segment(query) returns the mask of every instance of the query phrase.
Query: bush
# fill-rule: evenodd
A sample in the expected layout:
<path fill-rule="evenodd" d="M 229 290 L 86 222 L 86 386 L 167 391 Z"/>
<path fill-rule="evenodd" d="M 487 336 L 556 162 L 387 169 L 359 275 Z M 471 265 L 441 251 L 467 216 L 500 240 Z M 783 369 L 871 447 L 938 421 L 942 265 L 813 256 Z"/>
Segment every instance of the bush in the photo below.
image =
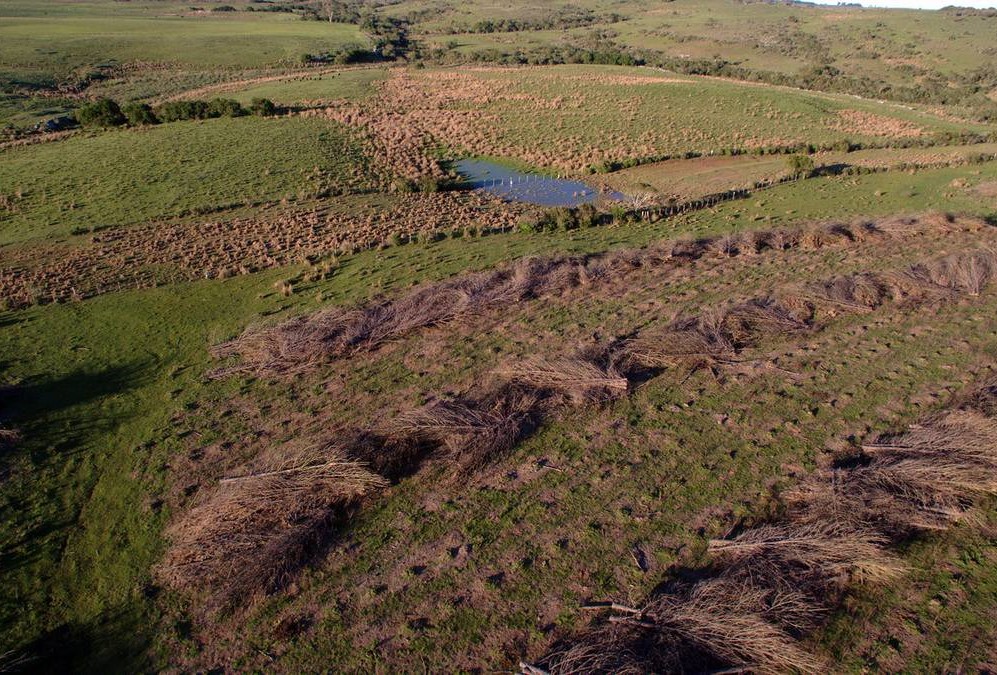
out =
<path fill-rule="evenodd" d="M 247 112 L 237 101 L 230 99 L 217 98 L 208 102 L 207 106 L 207 116 L 211 118 L 224 117 L 235 117 L 247 115 Z"/>
<path fill-rule="evenodd" d="M 277 114 L 277 106 L 270 99 L 262 98 L 252 98 L 249 110 L 253 114 L 263 116 L 272 116 Z"/>
<path fill-rule="evenodd" d="M 78 123 L 85 127 L 107 127 L 120 126 L 127 121 L 118 104 L 113 100 L 105 98 L 81 106 L 74 115 Z"/>
<path fill-rule="evenodd" d="M 554 226 L 559 230 L 566 231 L 576 229 L 578 225 L 575 212 L 572 209 L 564 207 L 560 207 L 553 210 L 552 217 Z"/>
<path fill-rule="evenodd" d="M 592 227 L 599 224 L 599 214 L 597 209 L 591 204 L 581 204 L 576 210 L 576 216 L 579 227 Z"/>
<path fill-rule="evenodd" d="M 421 176 L 417 183 L 418 191 L 426 193 L 435 193 L 441 191 L 441 181 L 434 177 L 430 176 Z"/>
<path fill-rule="evenodd" d="M 129 125 L 134 126 L 158 124 L 159 120 L 152 109 L 148 104 L 133 102 L 125 106 L 122 111 L 126 118 Z"/>
<path fill-rule="evenodd" d="M 809 155 L 791 155 L 787 160 L 787 167 L 792 175 L 796 177 L 803 177 L 809 175 L 814 169 L 814 161 Z"/>
<path fill-rule="evenodd" d="M 200 119 L 204 119 L 208 117 L 208 104 L 203 101 L 173 101 L 165 103 L 161 106 L 158 112 L 159 118 L 164 122 L 171 122 L 185 120 Z"/>
<path fill-rule="evenodd" d="M 519 232 L 524 233 L 534 233 L 540 231 L 540 227 L 538 223 L 527 219 L 524 219 L 518 223 L 518 228 Z"/>

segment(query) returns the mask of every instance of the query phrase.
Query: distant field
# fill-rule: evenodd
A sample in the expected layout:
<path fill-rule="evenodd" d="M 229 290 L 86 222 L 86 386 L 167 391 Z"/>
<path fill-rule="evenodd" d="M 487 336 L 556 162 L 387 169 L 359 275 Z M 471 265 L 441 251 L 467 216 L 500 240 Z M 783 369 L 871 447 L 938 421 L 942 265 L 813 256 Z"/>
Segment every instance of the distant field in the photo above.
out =
<path fill-rule="evenodd" d="M 246 104 L 256 97 L 268 98 L 279 104 L 286 105 L 326 102 L 336 100 L 361 101 L 376 93 L 378 85 L 387 78 L 387 69 L 361 69 L 327 73 L 317 76 L 263 83 L 240 89 L 225 90 L 224 95 Z"/>
<path fill-rule="evenodd" d="M 778 179 L 789 172 L 787 156 L 743 156 L 706 157 L 683 160 L 672 160 L 645 165 L 593 177 L 590 181 L 631 195 L 643 192 L 650 192 L 662 197 L 691 198 L 738 188 L 751 187 L 754 183 Z M 816 167 L 842 165 L 875 168 L 885 168 L 907 165 L 921 166 L 970 160 L 980 156 L 992 156 L 997 154 L 997 144 L 985 143 L 972 145 L 923 148 L 874 149 L 849 152 L 818 153 L 813 157 Z"/>
<path fill-rule="evenodd" d="M 651 157 L 692 150 L 707 154 L 727 148 L 751 148 L 809 143 L 832 143 L 843 140 L 877 142 L 970 129 L 982 132 L 986 126 L 959 123 L 907 107 L 837 96 L 673 74 L 652 69 L 593 66 L 556 66 L 540 68 L 492 68 L 409 71 L 392 90 L 407 109 L 436 108 L 441 140 L 476 154 L 513 157 L 539 166 L 582 171 L 591 165 L 634 157 Z"/>
<path fill-rule="evenodd" d="M 949 74 L 970 71 L 986 56 L 992 41 L 994 20 L 981 16 L 960 16 L 947 12 L 926 13 L 913 11 L 846 7 L 791 6 L 775 3 L 744 3 L 725 0 L 679 0 L 653 3 L 589 0 L 573 3 L 513 4 L 502 7 L 480 0 L 439 8 L 422 0 L 412 0 L 392 6 L 389 11 L 400 16 L 415 9 L 433 10 L 416 25 L 428 34 L 427 41 L 440 47 L 456 40 L 459 50 L 467 52 L 492 48 L 513 52 L 522 48 L 569 43 L 588 44 L 600 32 L 619 45 L 687 59 L 711 59 L 718 57 L 749 68 L 792 74 L 828 61 L 852 77 L 872 77 L 899 84 L 909 84 L 912 76 L 928 70 Z M 459 29 L 472 27 L 479 21 L 508 19 L 526 21 L 553 15 L 566 4 L 590 10 L 594 23 L 565 30 L 533 30 L 510 33 L 464 33 Z M 610 23 L 605 19 L 615 12 L 626 20 Z"/>
<path fill-rule="evenodd" d="M 159 62 L 209 68 L 247 68 L 298 62 L 302 54 L 336 49 L 350 43 L 362 45 L 368 42 L 356 26 L 316 21 L 303 21 L 292 15 L 276 13 L 250 13 L 239 12 L 181 16 L 141 17 L 132 16 L 10 17 L 0 22 L 0 71 L 32 71 L 62 76 L 78 68 L 110 63 Z"/>
<path fill-rule="evenodd" d="M 76 229 L 101 229 L 222 207 L 286 198 L 311 197 L 326 190 L 345 191 L 368 188 L 372 178 L 359 145 L 351 138 L 351 132 L 333 122 L 295 118 L 264 119 L 249 117 L 168 124 L 146 129 L 113 131 L 56 142 L 8 150 L 0 153 L 0 183 L 10 206 L 0 213 L 0 244 L 69 233 Z"/>

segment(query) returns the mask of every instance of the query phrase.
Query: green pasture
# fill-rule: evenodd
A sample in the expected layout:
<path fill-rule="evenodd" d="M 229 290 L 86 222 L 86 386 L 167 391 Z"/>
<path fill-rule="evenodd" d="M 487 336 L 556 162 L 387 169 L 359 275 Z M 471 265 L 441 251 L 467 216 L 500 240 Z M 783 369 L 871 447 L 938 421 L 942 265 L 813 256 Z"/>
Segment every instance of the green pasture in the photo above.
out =
<path fill-rule="evenodd" d="M 355 26 L 317 21 L 304 21 L 294 15 L 275 13 L 226 12 L 191 15 L 137 16 L 109 13 L 105 15 L 86 14 L 54 17 L 22 16 L 4 17 L 0 25 L 0 71 L 46 73 L 62 79 L 79 68 L 90 68 L 104 64 L 159 63 L 204 68 L 250 68 L 298 63 L 303 54 L 335 50 L 349 44 L 365 45 L 370 42 Z"/>
<path fill-rule="evenodd" d="M 226 90 L 223 95 L 247 104 L 254 98 L 268 98 L 280 105 L 297 105 L 313 102 L 327 102 L 337 100 L 361 101 L 374 95 L 378 87 L 388 76 L 387 70 L 379 68 L 327 72 L 299 78 L 254 84 L 242 89 Z"/>
<path fill-rule="evenodd" d="M 0 184 L 12 207 L 0 212 L 0 244 L 145 222 L 150 220 L 282 199 L 310 198 L 327 190 L 347 191 L 368 189 L 372 184 L 367 162 L 349 130 L 333 122 L 318 119 L 245 117 L 165 124 L 148 128 L 115 130 L 3 151 L 0 155 Z"/>
<path fill-rule="evenodd" d="M 993 214 L 997 209 L 964 190 L 952 192 L 948 186 L 957 177 L 971 184 L 997 179 L 997 167 L 984 167 L 813 180 L 772 190 L 759 198 L 676 220 L 545 234 L 513 234 L 407 245 L 344 259 L 331 280 L 313 284 L 284 299 L 272 287 L 276 280 L 296 276 L 297 267 L 219 281 L 207 281 L 107 295 L 78 303 L 37 307 L 1 315 L 0 356 L 7 382 L 20 390 L 4 404 L 5 424 L 20 429 L 25 441 L 3 458 L 9 469 L 1 499 L 7 517 L 1 526 L 4 583 L 0 596 L 0 650 L 23 648 L 41 639 L 33 649 L 49 655 L 54 644 L 82 670 L 133 669 L 148 667 L 141 650 L 155 643 L 157 605 L 148 589 L 150 568 L 163 550 L 159 532 L 167 516 L 157 501 L 165 489 L 172 453 L 178 452 L 186 432 L 170 423 L 174 413 L 195 409 L 208 393 L 203 375 L 210 362 L 207 349 L 252 322 L 316 308 L 322 303 L 343 303 L 533 253 L 560 251 L 595 251 L 695 233 L 711 233 L 783 223 L 940 208 Z M 761 219 L 742 218 L 740 214 L 755 211 Z"/>

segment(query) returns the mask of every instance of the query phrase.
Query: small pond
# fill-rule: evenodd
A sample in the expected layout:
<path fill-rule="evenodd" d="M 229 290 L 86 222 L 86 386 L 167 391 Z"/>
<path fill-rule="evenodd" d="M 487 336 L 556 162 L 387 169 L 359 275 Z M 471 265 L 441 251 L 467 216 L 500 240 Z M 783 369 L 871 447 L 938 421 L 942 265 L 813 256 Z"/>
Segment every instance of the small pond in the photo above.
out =
<path fill-rule="evenodd" d="M 536 174 L 525 173 L 512 168 L 484 160 L 474 159 L 462 159 L 454 163 L 454 168 L 471 188 L 485 190 L 504 199 L 552 207 L 569 206 L 577 206 L 602 200 L 621 200 L 627 198 L 623 194 L 611 191 L 600 191 L 580 181 L 555 178 Z"/>

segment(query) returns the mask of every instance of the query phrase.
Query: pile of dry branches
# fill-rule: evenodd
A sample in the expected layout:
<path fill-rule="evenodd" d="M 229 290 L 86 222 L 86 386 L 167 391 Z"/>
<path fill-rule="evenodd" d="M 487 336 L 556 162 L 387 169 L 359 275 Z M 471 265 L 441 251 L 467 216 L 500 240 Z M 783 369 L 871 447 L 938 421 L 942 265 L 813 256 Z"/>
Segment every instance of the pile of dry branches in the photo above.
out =
<path fill-rule="evenodd" d="M 797 335 L 818 328 L 815 317 L 829 305 L 870 308 L 891 298 L 912 298 L 924 289 L 974 293 L 991 279 L 996 259 L 989 251 L 977 251 L 914 267 L 901 274 L 861 274 L 810 287 L 813 291 L 750 300 L 674 322 L 668 327 L 572 357 L 526 359 L 500 369 L 469 392 L 407 412 L 386 423 L 304 451 L 272 449 L 239 476 L 225 478 L 170 530 L 171 548 L 161 569 L 164 580 L 184 590 L 212 589 L 206 608 L 238 606 L 258 593 L 279 589 L 329 541 L 329 534 L 363 497 L 416 470 L 427 456 L 449 461 L 462 473 L 472 472 L 501 458 L 551 416 L 569 406 L 606 403 L 626 395 L 634 379 L 647 370 L 687 363 L 712 365 L 733 362 L 741 352 L 768 337 Z M 746 533 L 739 541 L 710 544 L 716 558 L 729 560 L 725 586 L 785 599 L 802 588 L 815 613 L 822 610 L 821 598 L 845 579 L 883 580 L 895 570 L 883 548 L 883 534 L 945 526 L 967 514 L 975 494 L 997 490 L 993 457 L 992 395 L 976 394 L 975 406 L 909 431 L 902 441 L 867 445 L 868 457 L 860 467 L 825 471 L 802 483 L 787 499 L 792 523 Z M 571 281 L 572 260 L 530 259 L 507 271 L 472 275 L 422 289 L 399 300 L 352 311 L 331 311 L 285 324 L 278 330 L 256 332 L 238 342 L 245 359 L 249 343 L 255 343 L 257 367 L 288 373 L 327 354 L 367 348 L 421 326 L 439 324 L 491 306 L 550 292 Z M 614 254 L 598 264 L 614 269 L 642 264 L 646 257 Z M 670 634 L 703 646 L 704 642 L 671 630 Z M 693 588 L 688 602 L 701 602 Z"/>
<path fill-rule="evenodd" d="M 341 447 L 326 445 L 297 451 L 285 447 L 261 457 L 239 475 L 222 479 L 218 487 L 198 503 L 170 528 L 168 536 L 172 544 L 159 568 L 160 577 L 175 588 L 194 593 L 206 591 L 202 607 L 207 613 L 250 603 L 256 594 L 273 592 L 284 587 L 302 566 L 308 563 L 320 549 L 323 539 L 319 533 L 330 527 L 365 495 L 386 485 L 385 480 L 348 456 Z"/>
<path fill-rule="evenodd" d="M 396 298 L 380 300 L 348 310 L 334 308 L 269 327 L 251 327 L 240 336 L 215 348 L 217 357 L 237 357 L 237 363 L 215 373 L 220 376 L 241 372 L 275 377 L 295 374 L 324 362 L 375 349 L 386 342 L 403 337 L 413 331 L 467 319 L 528 300 L 558 294 L 575 287 L 618 280 L 638 269 L 682 264 L 698 260 L 722 248 L 726 257 L 769 250 L 811 249 L 863 240 L 876 236 L 905 237 L 925 228 L 956 228 L 962 221 L 930 215 L 904 222 L 904 227 L 887 230 L 874 223 L 835 224 L 735 235 L 736 245 L 730 242 L 732 236 L 658 243 L 645 248 L 621 250 L 593 256 L 529 257 L 499 270 L 467 274 L 437 283 L 426 284 Z M 852 279 L 850 288 L 816 290 L 831 299 L 862 305 L 867 294 L 877 299 L 882 293 L 874 288 L 862 291 L 863 279 Z M 959 288 L 971 288 L 991 272 L 960 270 Z M 704 345 L 687 345 L 687 350 L 701 349 Z M 993 269 L 989 261 L 979 269 Z M 884 221 L 889 228 L 895 221 Z"/>
<path fill-rule="evenodd" d="M 817 329 L 818 316 L 834 317 L 844 310 L 863 312 L 878 308 L 888 302 L 919 302 L 960 293 L 977 296 L 992 279 L 997 268 L 997 254 L 988 250 L 980 250 L 948 256 L 912 266 L 898 273 L 863 272 L 782 290 L 778 298 L 762 297 L 725 307 L 714 307 L 696 316 L 680 319 L 660 330 L 642 332 L 622 345 L 622 363 L 652 369 L 663 369 L 686 365 L 694 368 L 735 363 L 743 350 L 756 346 L 765 338 L 794 335 Z"/>
<path fill-rule="evenodd" d="M 903 566 L 889 548 L 914 533 L 944 529 L 971 516 L 980 496 L 997 494 L 997 383 L 991 381 L 965 397 L 952 408 L 898 434 L 884 436 L 864 445 L 848 467 L 816 472 L 783 497 L 785 513 L 780 521 L 749 529 L 734 538 L 708 541 L 712 561 L 700 580 L 689 584 L 673 583 L 637 609 L 608 603 L 591 607 L 614 611 L 606 624 L 595 626 L 577 640 L 546 655 L 540 668 L 524 665 L 524 672 L 570 673 L 676 671 L 732 667 L 763 673 L 822 672 L 827 664 L 803 648 L 799 638 L 816 628 L 839 601 L 850 583 L 885 584 L 903 573 Z"/>

